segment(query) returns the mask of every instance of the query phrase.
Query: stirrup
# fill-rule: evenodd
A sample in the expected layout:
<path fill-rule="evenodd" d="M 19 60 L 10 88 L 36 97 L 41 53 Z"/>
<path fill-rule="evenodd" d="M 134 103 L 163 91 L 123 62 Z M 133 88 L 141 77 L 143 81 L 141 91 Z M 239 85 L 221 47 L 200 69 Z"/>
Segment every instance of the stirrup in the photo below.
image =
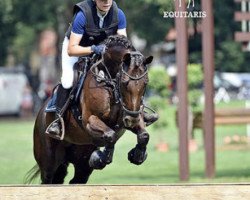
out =
<path fill-rule="evenodd" d="M 60 116 L 62 115 L 58 115 L 58 118 L 51 122 L 49 126 L 47 128 L 45 132 L 47 134 L 51 137 L 58 140 L 63 140 L 65 135 L 65 124 L 63 119 L 64 118 Z M 48 131 L 53 124 L 54 123 L 55 123 L 58 122 L 61 124 L 61 132 L 60 130 L 61 135 L 60 136 L 54 135 L 50 133 L 48 132 L 50 131 Z"/>

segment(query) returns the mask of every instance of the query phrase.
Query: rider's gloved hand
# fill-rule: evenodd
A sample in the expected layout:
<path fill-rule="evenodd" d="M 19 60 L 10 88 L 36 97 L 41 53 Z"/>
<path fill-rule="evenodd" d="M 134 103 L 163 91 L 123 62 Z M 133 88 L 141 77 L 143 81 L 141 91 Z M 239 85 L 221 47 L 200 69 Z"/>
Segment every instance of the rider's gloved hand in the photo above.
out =
<path fill-rule="evenodd" d="M 105 50 L 106 46 L 102 44 L 100 45 L 93 45 L 92 44 L 91 49 L 95 54 L 100 55 L 105 52 Z"/>

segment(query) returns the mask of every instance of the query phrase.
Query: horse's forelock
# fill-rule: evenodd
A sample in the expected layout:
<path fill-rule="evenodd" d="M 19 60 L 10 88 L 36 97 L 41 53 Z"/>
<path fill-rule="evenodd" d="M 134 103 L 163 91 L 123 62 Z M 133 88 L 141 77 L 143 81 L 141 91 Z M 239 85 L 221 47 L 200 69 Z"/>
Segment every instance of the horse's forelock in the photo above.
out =
<path fill-rule="evenodd" d="M 135 64 L 134 65 L 138 67 L 142 65 L 144 60 L 144 58 L 142 54 L 132 54 L 131 57 L 131 62 Z"/>
<path fill-rule="evenodd" d="M 127 49 L 134 49 L 134 48 L 132 44 L 127 38 L 127 37 L 120 35 L 112 35 L 114 36 L 110 36 L 104 41 L 104 45 L 105 44 L 107 49 L 115 46 L 119 46 L 123 47 Z"/>

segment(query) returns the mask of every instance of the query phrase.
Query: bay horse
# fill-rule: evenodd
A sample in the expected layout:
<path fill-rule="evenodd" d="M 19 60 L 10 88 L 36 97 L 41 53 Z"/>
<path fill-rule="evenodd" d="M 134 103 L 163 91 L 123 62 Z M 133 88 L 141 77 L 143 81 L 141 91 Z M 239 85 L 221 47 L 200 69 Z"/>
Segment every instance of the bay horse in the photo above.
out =
<path fill-rule="evenodd" d="M 123 36 L 110 36 L 105 42 L 106 50 L 101 59 L 91 67 L 87 74 L 78 104 L 81 111 L 82 123 L 80 127 L 69 108 L 64 115 L 65 127 L 65 136 L 62 141 L 54 139 L 45 134 L 46 127 L 55 119 L 54 113 L 45 113 L 46 104 L 40 109 L 35 122 L 33 135 L 34 145 L 34 155 L 37 165 L 33 167 L 28 174 L 27 182 L 32 182 L 33 179 L 40 175 L 42 184 L 62 184 L 67 174 L 68 163 L 72 163 L 75 171 L 73 179 L 70 180 L 70 184 L 74 184 L 87 183 L 89 177 L 94 169 L 103 169 L 106 165 L 111 163 L 115 144 L 120 137 L 124 134 L 125 130 L 129 130 L 137 135 L 137 144 L 128 154 L 128 158 L 131 163 L 138 165 L 143 163 L 147 156 L 146 147 L 149 140 L 149 135 L 145 129 L 145 124 L 143 120 L 143 98 L 148 80 L 147 64 L 151 63 L 153 57 L 151 56 L 146 58 L 140 53 L 134 50 L 133 46 L 127 38 Z M 100 147 L 105 147 L 101 152 Z"/>

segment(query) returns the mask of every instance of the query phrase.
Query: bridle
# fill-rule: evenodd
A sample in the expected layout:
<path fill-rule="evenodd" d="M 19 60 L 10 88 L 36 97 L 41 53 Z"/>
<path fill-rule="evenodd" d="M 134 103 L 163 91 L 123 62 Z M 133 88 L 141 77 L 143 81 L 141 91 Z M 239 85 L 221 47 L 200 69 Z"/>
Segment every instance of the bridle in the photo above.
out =
<path fill-rule="evenodd" d="M 145 71 L 139 76 L 133 76 L 127 73 L 124 69 L 124 63 L 122 63 L 121 69 L 121 73 L 117 73 L 116 80 L 117 78 L 118 91 L 120 95 L 119 101 L 121 105 L 124 112 L 130 116 L 135 117 L 137 117 L 143 111 L 144 107 L 143 101 L 144 95 L 144 94 L 142 95 L 141 100 L 141 104 L 139 110 L 135 111 L 133 111 L 127 108 L 124 102 L 121 90 L 121 86 L 122 76 L 124 75 L 128 77 L 129 78 L 128 82 L 131 81 L 138 81 L 144 78 L 148 73 L 148 69 L 149 68 L 145 67 Z M 139 52 L 131 52 L 131 56 L 136 55 L 142 56 L 143 55 Z M 145 94 L 145 91 L 144 92 Z"/>
<path fill-rule="evenodd" d="M 118 72 L 115 79 L 112 79 L 112 78 L 108 69 L 104 61 L 103 56 L 101 59 L 90 68 L 90 70 L 95 77 L 100 81 L 98 82 L 105 82 L 106 84 L 107 85 L 112 87 L 114 93 L 115 101 L 118 105 L 119 102 L 122 107 L 122 110 L 128 115 L 133 117 L 137 117 L 138 115 L 142 113 L 145 106 L 143 103 L 144 94 L 141 98 L 141 104 L 139 110 L 134 111 L 127 108 L 127 107 L 124 102 L 121 91 L 121 86 L 122 76 L 124 75 L 128 77 L 129 79 L 129 81 L 138 81 L 145 77 L 148 73 L 148 69 L 145 65 L 145 71 L 139 76 L 133 76 L 127 73 L 124 69 L 124 67 L 125 65 L 123 61 L 120 66 L 121 68 L 120 72 Z M 109 77 L 104 77 L 104 78 L 98 75 L 99 74 L 95 72 L 95 70 L 99 64 L 102 64 L 103 65 L 108 76 Z M 136 56 L 136 55 L 140 56 L 144 56 L 139 52 L 130 52 L 131 56 Z"/>

